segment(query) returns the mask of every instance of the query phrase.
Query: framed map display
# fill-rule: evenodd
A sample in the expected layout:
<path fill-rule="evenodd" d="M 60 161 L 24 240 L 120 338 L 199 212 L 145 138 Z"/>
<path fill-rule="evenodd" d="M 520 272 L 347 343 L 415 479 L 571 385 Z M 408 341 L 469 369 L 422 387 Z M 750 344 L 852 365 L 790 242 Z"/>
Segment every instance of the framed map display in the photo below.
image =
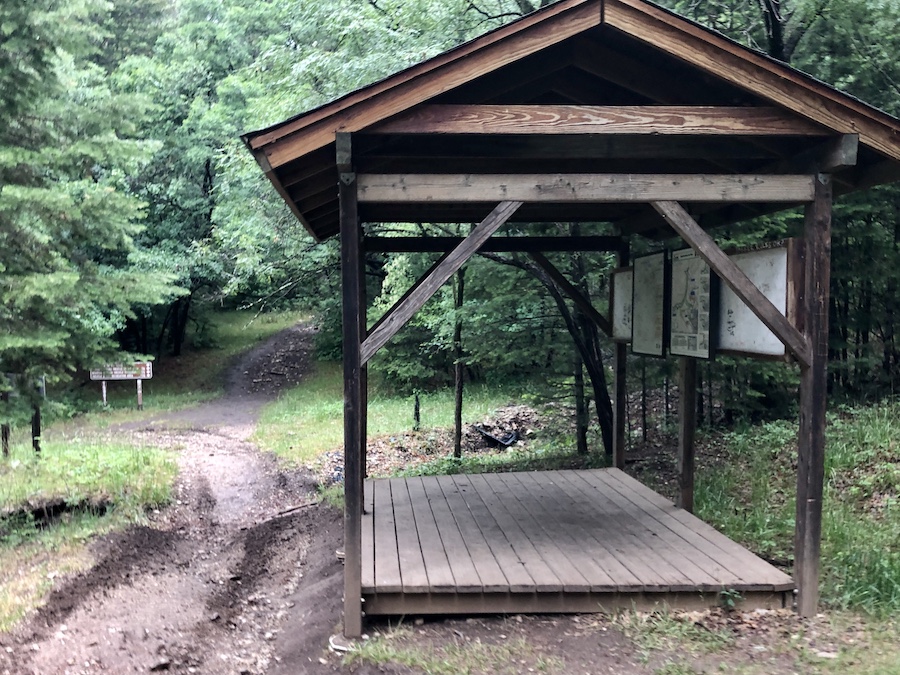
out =
<path fill-rule="evenodd" d="M 660 356 L 665 356 L 667 314 L 666 307 L 667 275 L 667 251 L 634 259 L 633 271 L 632 353 Z"/>
<path fill-rule="evenodd" d="M 630 342 L 632 338 L 633 304 L 633 270 L 629 268 L 625 268 L 612 271 L 612 337 L 615 342 Z"/>
<path fill-rule="evenodd" d="M 771 357 L 784 357 L 786 353 L 784 345 L 731 290 L 723 285 L 719 300 L 718 350 L 730 352 Z M 793 255 L 788 254 L 795 248 L 790 241 L 774 247 L 738 253 L 729 256 L 770 301 L 795 324 L 795 310 L 798 294 L 793 278 L 798 272 L 791 273 Z"/>
<path fill-rule="evenodd" d="M 713 289 L 714 285 L 709 266 L 692 248 L 673 252 L 671 259 L 671 300 L 669 306 L 669 352 L 674 355 L 708 359 L 713 355 L 712 332 L 713 310 L 717 309 L 714 305 Z"/>

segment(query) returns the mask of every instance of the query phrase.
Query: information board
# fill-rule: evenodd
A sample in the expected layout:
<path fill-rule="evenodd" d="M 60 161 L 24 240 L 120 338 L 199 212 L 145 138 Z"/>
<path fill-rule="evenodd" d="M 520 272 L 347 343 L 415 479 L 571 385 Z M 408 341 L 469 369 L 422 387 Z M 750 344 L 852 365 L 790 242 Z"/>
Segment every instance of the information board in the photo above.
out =
<path fill-rule="evenodd" d="M 106 365 L 101 368 L 90 371 L 90 379 L 95 381 L 100 380 L 104 381 L 121 380 L 131 380 L 152 379 L 152 362 L 136 362 L 132 364 L 112 364 Z"/>
<path fill-rule="evenodd" d="M 671 296 L 669 316 L 670 326 L 669 351 L 674 355 L 708 359 L 712 354 L 711 331 L 712 285 L 710 267 L 692 248 L 673 252 L 671 259 Z"/>
<path fill-rule="evenodd" d="M 630 342 L 632 338 L 633 304 L 633 270 L 629 268 L 616 270 L 612 274 L 612 326 L 613 331 L 612 338 L 618 342 Z"/>
<path fill-rule="evenodd" d="M 634 259 L 633 276 L 632 349 L 633 353 L 656 356 L 665 356 L 666 304 L 666 272 L 667 252 L 662 252 Z"/>
<path fill-rule="evenodd" d="M 724 283 L 720 293 L 719 310 L 718 348 L 723 351 L 778 357 L 785 355 L 785 346 Z M 778 247 L 733 254 L 729 256 L 770 301 L 791 320 L 788 311 L 788 248 L 782 245 Z"/>

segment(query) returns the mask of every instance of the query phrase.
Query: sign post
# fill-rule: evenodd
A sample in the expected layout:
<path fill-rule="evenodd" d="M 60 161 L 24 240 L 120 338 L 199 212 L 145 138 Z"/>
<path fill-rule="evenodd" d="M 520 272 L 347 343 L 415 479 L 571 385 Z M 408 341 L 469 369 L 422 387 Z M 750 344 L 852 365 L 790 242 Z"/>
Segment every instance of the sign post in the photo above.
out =
<path fill-rule="evenodd" d="M 135 362 L 131 364 L 109 364 L 90 372 L 90 380 L 95 381 L 101 381 L 102 404 L 107 405 L 107 381 L 130 380 L 136 380 L 137 402 L 137 410 L 143 410 L 143 403 L 142 380 L 147 379 L 152 379 L 152 362 Z"/>

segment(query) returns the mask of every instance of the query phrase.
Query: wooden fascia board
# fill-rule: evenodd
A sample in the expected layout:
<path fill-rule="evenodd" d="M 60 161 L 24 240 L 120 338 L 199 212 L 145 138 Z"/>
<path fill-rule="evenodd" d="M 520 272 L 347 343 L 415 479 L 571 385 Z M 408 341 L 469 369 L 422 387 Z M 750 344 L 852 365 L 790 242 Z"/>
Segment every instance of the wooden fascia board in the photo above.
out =
<path fill-rule="evenodd" d="M 814 192 L 813 177 L 808 175 L 608 174 L 359 174 L 358 179 L 359 203 L 491 202 L 509 200 L 527 202 L 579 203 L 616 203 L 662 201 L 708 202 L 774 202 L 795 203 L 811 201 Z"/>
<path fill-rule="evenodd" d="M 600 23 L 599 3 L 594 0 L 575 0 L 548 7 L 548 11 L 535 13 L 507 26 L 508 31 L 499 30 L 469 44 L 466 49 L 453 50 L 400 73 L 386 80 L 260 135 L 247 134 L 247 144 L 256 152 L 263 152 L 272 168 L 279 167 L 295 158 L 321 148 L 334 141 L 335 133 L 359 131 L 483 75 L 596 26 Z"/>
<path fill-rule="evenodd" d="M 251 151 L 254 157 L 268 179 L 295 216 L 317 243 L 321 242 L 323 239 L 319 237 L 293 198 L 289 195 L 288 191 L 282 184 L 276 172 L 269 164 L 265 155 L 257 151 Z"/>
<path fill-rule="evenodd" d="M 448 105 L 426 104 L 390 120 L 366 129 L 371 134 L 589 134 L 775 136 L 824 136 L 828 130 L 801 117 L 773 107 L 688 106 L 659 105 L 647 106 L 539 105 Z"/>
<path fill-rule="evenodd" d="M 843 134 L 859 133 L 861 142 L 889 158 L 900 160 L 900 122 L 888 115 L 805 75 L 785 64 L 781 64 L 698 25 L 641 0 L 605 0 L 605 24 L 689 64 L 821 125 Z"/>

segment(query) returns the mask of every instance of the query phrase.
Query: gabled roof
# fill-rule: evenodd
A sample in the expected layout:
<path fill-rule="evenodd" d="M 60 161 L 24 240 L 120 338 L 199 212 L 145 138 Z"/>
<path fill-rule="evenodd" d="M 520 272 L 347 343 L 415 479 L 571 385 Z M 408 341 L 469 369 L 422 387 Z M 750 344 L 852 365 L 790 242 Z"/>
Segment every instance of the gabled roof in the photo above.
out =
<path fill-rule="evenodd" d="M 859 154 L 856 167 L 844 169 L 837 186 L 845 192 L 900 177 L 900 121 L 801 72 L 644 0 L 562 0 L 437 56 L 313 110 L 242 137 L 270 180 L 317 241 L 338 232 L 337 173 L 334 141 L 336 132 L 357 132 L 353 158 L 359 171 L 497 172 L 565 171 L 730 173 L 773 172 L 832 136 L 858 134 Z M 776 111 L 792 130 L 806 125 L 821 132 L 790 133 L 773 128 L 772 136 L 695 133 L 686 127 L 681 137 L 626 132 L 615 137 L 597 135 L 538 137 L 505 133 L 474 138 L 456 133 L 392 134 L 387 123 L 413 116 L 427 104 L 638 106 L 685 106 L 760 108 Z M 640 205 L 614 205 L 600 211 L 582 206 L 565 209 L 522 208 L 521 220 L 605 220 L 624 223 L 640 221 Z M 481 218 L 469 208 L 437 204 L 377 209 L 360 214 L 366 220 L 468 221 Z M 721 213 L 717 223 L 735 217 Z"/>

